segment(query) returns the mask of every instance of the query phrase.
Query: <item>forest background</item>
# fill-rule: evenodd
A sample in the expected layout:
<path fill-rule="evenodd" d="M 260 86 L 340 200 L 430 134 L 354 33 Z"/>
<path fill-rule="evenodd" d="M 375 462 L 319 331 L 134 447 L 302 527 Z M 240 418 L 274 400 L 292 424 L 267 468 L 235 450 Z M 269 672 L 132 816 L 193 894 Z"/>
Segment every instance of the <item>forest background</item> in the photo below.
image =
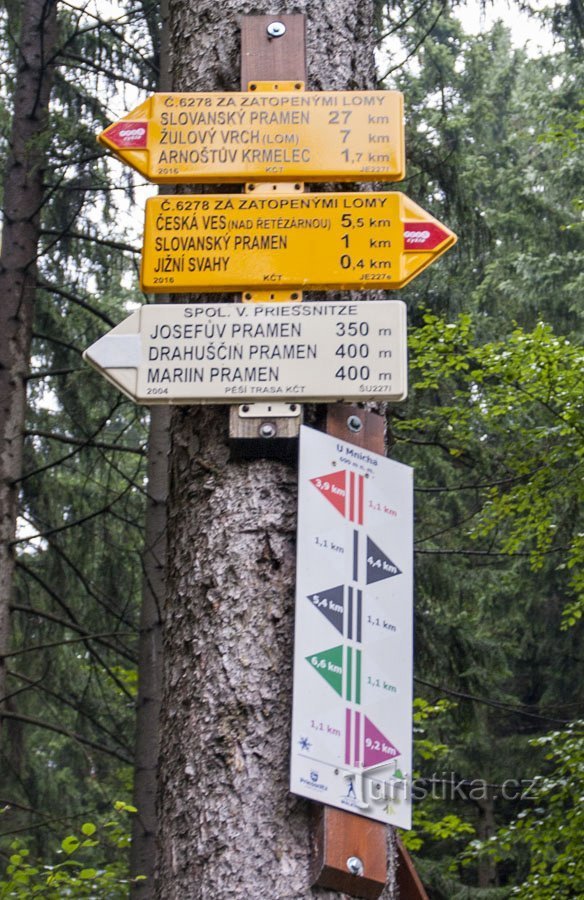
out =
<path fill-rule="evenodd" d="M 538 11 L 517 3 L 549 36 L 549 49 L 532 56 L 514 46 L 507 25 L 496 21 L 479 35 L 465 34 L 454 3 L 378 3 L 379 86 L 405 92 L 408 173 L 400 189 L 459 234 L 457 248 L 399 293 L 409 312 L 410 398 L 387 409 L 388 454 L 416 469 L 416 775 L 420 793 L 413 832 L 404 836 L 432 898 L 574 897 L 584 895 L 581 805 L 584 752 L 582 745 L 582 484 L 583 108 L 583 5 L 576 0 Z M 82 363 L 80 352 L 144 301 L 137 287 L 141 215 L 139 179 L 97 150 L 95 134 L 164 82 L 164 6 L 148 0 L 122 2 L 105 18 L 94 5 L 48 0 L 1 4 L 0 149 L 4 171 L 0 327 L 0 658 L 0 897 L 124 896 L 152 857 L 159 624 L 163 614 L 167 413 L 134 406 Z M 42 32 L 37 65 L 21 63 Z M 132 886 L 134 895 L 149 896 L 149 878 Z"/>

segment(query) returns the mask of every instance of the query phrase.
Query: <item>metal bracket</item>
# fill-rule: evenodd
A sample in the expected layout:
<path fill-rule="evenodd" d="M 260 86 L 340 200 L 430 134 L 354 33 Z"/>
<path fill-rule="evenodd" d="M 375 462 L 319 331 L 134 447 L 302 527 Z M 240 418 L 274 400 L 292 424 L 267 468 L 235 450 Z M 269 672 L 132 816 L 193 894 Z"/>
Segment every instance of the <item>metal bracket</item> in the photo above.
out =
<path fill-rule="evenodd" d="M 267 458 L 293 462 L 297 455 L 298 439 L 302 417 L 302 408 L 300 404 L 273 403 L 254 403 L 230 407 L 229 430 L 230 444 L 233 454 L 240 458 Z"/>
<path fill-rule="evenodd" d="M 241 456 L 248 457 L 293 458 L 296 451 L 291 449 L 291 441 L 298 438 L 302 419 L 302 407 L 298 404 L 257 402 L 230 408 L 229 436 L 232 448 Z M 302 291 L 279 290 L 275 287 L 269 287 L 264 290 L 246 291 L 242 294 L 242 302 L 247 303 L 302 301 Z M 278 194 L 300 193 L 304 191 L 304 184 L 300 182 L 288 183 L 267 183 L 254 182 L 245 183 L 245 193 Z M 248 90 L 260 92 L 285 91 L 303 91 L 305 86 L 303 81 L 257 81 L 248 82 Z"/>
<path fill-rule="evenodd" d="M 277 81 L 257 80 L 248 82 L 247 91 L 269 92 L 270 91 L 303 91 L 305 88 L 305 83 L 302 81 L 281 80 Z"/>
<path fill-rule="evenodd" d="M 294 417 L 300 417 L 301 413 L 301 405 L 293 403 L 259 403 L 243 404 L 238 407 L 238 415 L 242 418 L 248 419 L 272 417 L 276 415 L 283 418 Z"/>

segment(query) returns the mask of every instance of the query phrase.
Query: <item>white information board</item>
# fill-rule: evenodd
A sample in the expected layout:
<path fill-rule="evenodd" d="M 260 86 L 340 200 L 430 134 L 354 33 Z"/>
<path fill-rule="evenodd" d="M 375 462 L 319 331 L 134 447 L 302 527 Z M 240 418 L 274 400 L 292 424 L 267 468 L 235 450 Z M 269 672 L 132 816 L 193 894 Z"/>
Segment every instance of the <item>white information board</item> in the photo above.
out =
<path fill-rule="evenodd" d="M 300 438 L 298 539 L 291 774 L 291 791 L 322 803 L 405 828 L 411 828 L 413 625 L 413 469 L 304 426 Z"/>
<path fill-rule="evenodd" d="M 407 393 L 406 307 L 402 301 L 321 302 L 157 304 L 143 306 L 86 350 L 83 357 L 126 394 L 139 403 L 240 403 L 265 400 L 314 401 L 382 399 L 396 401 L 404 399 Z"/>

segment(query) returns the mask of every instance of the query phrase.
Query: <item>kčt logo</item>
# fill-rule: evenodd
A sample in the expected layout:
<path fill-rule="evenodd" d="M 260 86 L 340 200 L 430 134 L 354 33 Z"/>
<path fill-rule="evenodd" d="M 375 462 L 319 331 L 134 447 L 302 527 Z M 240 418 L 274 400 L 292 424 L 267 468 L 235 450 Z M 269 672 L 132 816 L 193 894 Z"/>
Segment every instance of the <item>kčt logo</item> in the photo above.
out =
<path fill-rule="evenodd" d="M 313 783 L 316 783 L 318 780 L 318 772 L 314 770 L 312 770 L 310 774 L 310 778 Z"/>
<path fill-rule="evenodd" d="M 404 235 L 406 242 L 417 244 L 424 244 L 430 237 L 430 233 L 428 230 L 418 231 L 414 231 L 410 229 L 405 231 Z"/>
<path fill-rule="evenodd" d="M 107 131 L 107 137 L 117 148 L 124 149 L 142 149 L 147 148 L 148 122 L 131 122 L 123 121 L 116 124 Z"/>

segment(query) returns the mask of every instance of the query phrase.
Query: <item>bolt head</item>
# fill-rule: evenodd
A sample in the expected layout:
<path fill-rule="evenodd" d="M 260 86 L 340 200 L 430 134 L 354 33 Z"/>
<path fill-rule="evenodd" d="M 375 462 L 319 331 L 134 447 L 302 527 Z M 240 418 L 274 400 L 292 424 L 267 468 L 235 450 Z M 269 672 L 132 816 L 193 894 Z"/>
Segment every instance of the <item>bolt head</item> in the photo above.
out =
<path fill-rule="evenodd" d="M 282 22 L 274 21 L 267 26 L 267 33 L 269 37 L 273 38 L 277 38 L 283 36 L 286 31 L 286 26 Z"/>
<path fill-rule="evenodd" d="M 347 867 L 350 872 L 354 875 L 359 876 L 363 875 L 364 871 L 364 867 L 363 863 L 361 859 L 355 856 L 352 856 L 347 859 Z"/>
<path fill-rule="evenodd" d="M 270 422 L 265 422 L 260 425 L 259 429 L 259 433 L 262 438 L 271 438 L 275 436 L 277 430 L 275 424 Z"/>
<path fill-rule="evenodd" d="M 355 433 L 359 432 L 363 428 L 363 424 L 361 419 L 355 415 L 350 415 L 347 421 L 347 426 L 349 430 Z"/>

